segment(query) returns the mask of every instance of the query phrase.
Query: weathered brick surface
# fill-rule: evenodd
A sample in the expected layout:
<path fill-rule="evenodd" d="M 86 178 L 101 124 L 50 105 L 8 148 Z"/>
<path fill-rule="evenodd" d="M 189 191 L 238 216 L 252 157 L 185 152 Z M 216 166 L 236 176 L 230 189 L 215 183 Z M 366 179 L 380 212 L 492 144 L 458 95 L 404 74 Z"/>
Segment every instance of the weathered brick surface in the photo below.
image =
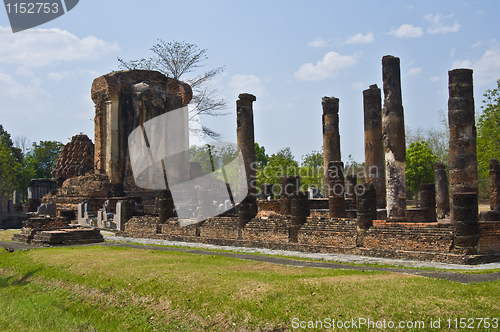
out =
<path fill-rule="evenodd" d="M 284 218 L 274 219 L 270 218 L 266 219 L 262 219 L 254 218 L 248 223 L 242 231 L 242 236 L 243 240 L 259 241 L 260 240 L 265 239 L 266 242 L 288 243 L 289 233 L 288 229 L 290 225 L 289 218 Z"/>
<path fill-rule="evenodd" d="M 166 224 L 158 224 L 158 217 L 133 217 L 125 226 L 125 231 L 119 235 L 138 237 L 236 246 L 312 252 L 350 254 L 401 259 L 423 260 L 465 264 L 475 264 L 500 260 L 499 238 L 500 221 L 480 223 L 481 237 L 479 255 L 454 254 L 450 252 L 453 238 L 453 229 L 449 221 L 431 222 L 389 222 L 385 220 L 373 220 L 373 226 L 366 231 L 363 247 L 356 247 L 356 219 L 336 219 L 309 217 L 298 231 L 298 243 L 289 243 L 289 218 L 253 218 L 241 231 L 242 237 L 238 240 L 237 217 L 213 217 L 200 225 L 193 225 L 181 228 L 175 218 L 171 218 Z"/>
<path fill-rule="evenodd" d="M 299 243 L 314 245 L 322 245 L 346 247 L 353 247 L 356 243 L 356 225 L 355 221 L 347 219 L 340 219 L 318 218 L 308 218 L 305 224 L 299 229 L 298 240 Z"/>
<path fill-rule="evenodd" d="M 479 247 L 478 252 L 479 254 L 500 253 L 500 221 L 486 221 L 484 222 L 479 222 Z"/>
<path fill-rule="evenodd" d="M 427 223 L 406 223 L 390 222 L 377 220 L 373 222 L 373 226 L 366 231 L 364 241 L 364 247 L 368 248 L 394 250 L 435 252 L 449 253 L 453 239 L 452 228 L 451 224 Z"/>

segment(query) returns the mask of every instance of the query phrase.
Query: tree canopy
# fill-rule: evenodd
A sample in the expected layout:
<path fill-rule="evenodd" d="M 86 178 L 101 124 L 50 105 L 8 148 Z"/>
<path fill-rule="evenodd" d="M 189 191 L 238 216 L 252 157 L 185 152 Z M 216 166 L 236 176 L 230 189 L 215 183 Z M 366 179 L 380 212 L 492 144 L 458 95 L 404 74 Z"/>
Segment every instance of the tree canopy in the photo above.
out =
<path fill-rule="evenodd" d="M 485 99 L 481 107 L 482 113 L 479 117 L 477 125 L 477 150 L 478 170 L 482 178 L 488 178 L 489 174 L 489 159 L 492 158 L 500 159 L 500 78 L 497 82 L 497 88 L 492 90 L 488 89 L 484 95 Z"/>
<path fill-rule="evenodd" d="M 228 113 L 221 112 L 226 108 L 226 101 L 222 99 L 217 98 L 217 89 L 210 87 L 210 81 L 217 75 L 223 72 L 224 67 L 218 67 L 195 76 L 189 77 L 185 77 L 189 74 L 193 72 L 198 68 L 203 67 L 203 62 L 208 60 L 207 49 L 200 49 L 197 45 L 179 41 L 166 42 L 159 38 L 159 42 L 150 49 L 154 54 L 154 56 L 137 60 L 124 61 L 122 58 L 118 58 L 120 68 L 131 70 L 136 69 L 160 71 L 168 77 L 178 80 L 182 80 L 191 85 L 193 92 L 193 97 L 190 103 L 189 119 L 191 122 L 190 130 L 196 134 L 204 134 L 214 139 L 220 139 L 221 135 L 202 125 L 199 121 L 198 116 L 202 115 L 215 116 L 220 116 Z"/>
<path fill-rule="evenodd" d="M 434 174 L 433 163 L 439 160 L 437 157 L 428 146 L 428 144 L 424 141 L 412 143 L 406 151 L 406 159 L 405 172 L 407 188 L 413 191 L 418 201 L 418 191 L 421 183 L 434 183 Z"/>

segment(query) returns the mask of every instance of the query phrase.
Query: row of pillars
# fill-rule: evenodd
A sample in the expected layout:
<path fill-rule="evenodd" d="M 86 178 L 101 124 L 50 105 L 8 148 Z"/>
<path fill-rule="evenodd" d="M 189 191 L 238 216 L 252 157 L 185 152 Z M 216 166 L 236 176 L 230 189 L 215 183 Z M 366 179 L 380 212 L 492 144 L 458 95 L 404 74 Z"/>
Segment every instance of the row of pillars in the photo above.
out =
<path fill-rule="evenodd" d="M 366 181 L 363 200 L 357 204 L 359 214 L 358 227 L 362 230 L 369 227 L 368 219 L 373 218 L 377 208 L 387 208 L 387 220 L 406 220 L 406 198 L 405 165 L 406 156 L 404 118 L 402 100 L 400 70 L 400 59 L 389 55 L 383 57 L 382 64 L 384 103 L 382 108 L 381 91 L 375 84 L 363 92 L 364 104 Z M 455 237 L 454 248 L 468 252 L 474 252 L 477 246 L 478 234 L 478 218 L 477 214 L 478 188 L 473 89 L 472 69 L 456 69 L 449 72 L 449 95 L 448 110 L 450 133 L 449 149 L 450 159 L 450 193 L 452 198 L 451 213 Z M 336 186 L 344 186 L 343 163 L 341 162 L 339 124 L 339 98 L 326 97 L 322 99 L 323 146 L 325 173 L 325 191 L 329 198 L 330 217 L 344 217 L 346 208 L 344 194 L 335 191 Z M 253 115 L 252 102 L 256 100 L 255 96 L 248 94 L 240 94 L 237 103 L 237 138 L 238 146 L 243 155 L 243 165 L 240 165 L 240 171 L 244 169 L 249 193 L 239 209 L 239 227 L 241 228 L 257 214 L 256 195 L 256 181 L 255 168 L 251 166 L 255 161 Z M 437 183 L 436 198 L 439 218 L 446 214 L 446 176 L 442 164 L 435 164 L 435 171 Z M 282 195 L 283 202 L 292 209 L 292 202 L 299 195 L 295 192 L 292 196 Z M 423 186 L 424 195 L 432 195 L 433 189 Z"/>

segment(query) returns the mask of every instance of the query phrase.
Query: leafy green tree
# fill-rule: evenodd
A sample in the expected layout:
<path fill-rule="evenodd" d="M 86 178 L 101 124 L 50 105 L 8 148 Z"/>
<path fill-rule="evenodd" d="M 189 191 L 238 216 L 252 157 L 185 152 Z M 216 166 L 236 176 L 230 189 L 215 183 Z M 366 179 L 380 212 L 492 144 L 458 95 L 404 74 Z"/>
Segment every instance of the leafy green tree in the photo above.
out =
<path fill-rule="evenodd" d="M 35 169 L 35 176 L 38 178 L 52 178 L 51 172 L 55 166 L 59 157 L 59 155 L 64 145 L 60 142 L 56 141 L 41 141 L 38 143 L 33 143 L 31 151 L 26 155 L 25 160 L 25 164 Z"/>
<path fill-rule="evenodd" d="M 152 57 L 128 61 L 118 58 L 120 68 L 131 70 L 136 69 L 160 71 L 168 77 L 178 80 L 182 80 L 189 84 L 193 90 L 193 97 L 190 103 L 189 119 L 191 122 L 190 130 L 196 134 L 204 134 L 214 139 L 218 139 L 222 136 L 208 128 L 201 125 L 198 120 L 198 115 L 219 116 L 227 114 L 222 112 L 226 107 L 226 101 L 217 98 L 217 89 L 210 88 L 210 82 L 214 77 L 223 72 L 224 67 L 220 67 L 204 72 L 203 74 L 192 77 L 185 77 L 197 69 L 203 66 L 203 62 L 208 59 L 206 49 L 199 49 L 197 45 L 179 41 L 166 42 L 159 38 L 159 42 L 150 49 L 155 55 Z"/>
<path fill-rule="evenodd" d="M 488 89 L 484 95 L 485 99 L 481 107 L 482 113 L 479 117 L 477 125 L 477 148 L 478 168 L 483 177 L 489 177 L 489 159 L 492 158 L 500 159 L 500 80 L 497 80 L 498 88 L 492 90 Z"/>
<path fill-rule="evenodd" d="M 260 188 L 261 183 L 280 184 L 281 182 L 281 175 L 298 175 L 298 162 L 294 160 L 294 156 L 293 156 L 289 147 L 287 147 L 278 151 L 276 154 L 272 154 L 269 158 L 268 164 L 261 170 L 257 170 L 257 184 Z"/>
<path fill-rule="evenodd" d="M 14 190 L 18 188 L 19 184 L 19 175 L 23 159 L 22 150 L 14 146 L 10 134 L 4 130 L 2 125 L 0 125 L 0 172 L 2 179 L 2 190 L 1 195 L 10 196 Z"/>
<path fill-rule="evenodd" d="M 269 161 L 269 156 L 265 153 L 265 149 L 264 146 L 259 146 L 259 144 L 255 142 L 255 154 L 257 166 L 258 169 L 261 169 L 267 165 Z"/>
<path fill-rule="evenodd" d="M 434 174 L 433 163 L 438 160 L 437 156 L 430 149 L 425 141 L 411 143 L 406 152 L 406 163 L 405 167 L 406 185 L 408 189 L 412 190 L 415 195 L 417 204 L 418 207 L 418 191 L 421 183 L 434 183 Z"/>
<path fill-rule="evenodd" d="M 322 191 L 323 189 L 324 177 L 323 152 L 313 150 L 313 151 L 303 156 L 302 157 L 302 162 L 299 171 L 300 182 L 301 186 L 301 190 L 307 190 L 308 187 L 316 188 Z"/>

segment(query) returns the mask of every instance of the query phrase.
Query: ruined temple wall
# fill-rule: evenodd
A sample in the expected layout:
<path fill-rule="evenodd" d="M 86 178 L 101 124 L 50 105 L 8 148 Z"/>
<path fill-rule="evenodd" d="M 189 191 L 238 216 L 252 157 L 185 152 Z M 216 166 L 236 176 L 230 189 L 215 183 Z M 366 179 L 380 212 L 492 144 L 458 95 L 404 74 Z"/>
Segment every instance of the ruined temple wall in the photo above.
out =
<path fill-rule="evenodd" d="M 483 221 L 479 223 L 479 233 L 478 254 L 500 254 L 500 221 Z"/>
<path fill-rule="evenodd" d="M 93 82 L 91 92 L 92 99 L 95 104 L 95 116 L 94 120 L 95 130 L 95 145 L 94 168 L 95 173 L 107 175 L 111 183 L 117 184 L 127 182 L 134 187 L 128 151 L 128 137 L 131 132 L 146 121 L 165 113 L 179 108 L 188 104 L 192 97 L 192 91 L 189 85 L 167 77 L 159 72 L 142 70 L 132 70 L 130 71 L 119 71 L 98 77 Z M 187 165 L 186 173 L 189 171 L 189 165 Z M 187 127 L 187 118 L 184 123 Z"/>

